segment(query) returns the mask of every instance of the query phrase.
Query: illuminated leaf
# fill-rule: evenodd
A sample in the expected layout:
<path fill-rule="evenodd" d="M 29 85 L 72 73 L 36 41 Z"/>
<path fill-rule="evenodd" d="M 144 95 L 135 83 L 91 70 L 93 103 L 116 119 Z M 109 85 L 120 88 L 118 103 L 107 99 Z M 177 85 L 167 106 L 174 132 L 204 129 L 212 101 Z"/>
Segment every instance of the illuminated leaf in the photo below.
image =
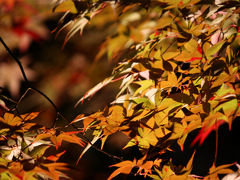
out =
<path fill-rule="evenodd" d="M 205 179 L 219 179 L 218 173 L 219 174 L 227 174 L 234 173 L 232 172 L 234 171 L 229 168 L 234 165 L 234 163 L 232 164 L 227 164 L 216 167 L 214 163 L 211 168 L 209 170 L 209 175 L 204 178 Z"/>
<path fill-rule="evenodd" d="M 159 174 L 162 179 L 166 179 L 170 177 L 170 176 L 174 174 L 173 170 L 169 167 L 171 166 L 164 165 L 161 172 L 159 173 L 161 174 Z"/>
<path fill-rule="evenodd" d="M 183 135 L 185 127 L 183 127 L 185 126 L 179 123 L 175 123 L 173 128 L 173 132 L 170 138 L 170 139 L 174 139 L 179 138 Z"/>
<path fill-rule="evenodd" d="M 208 57 L 212 56 L 218 52 L 222 47 L 224 45 L 225 41 L 220 41 L 222 42 L 219 42 L 208 49 L 207 48 L 206 54 Z"/>
<path fill-rule="evenodd" d="M 167 129 L 162 127 L 158 127 L 160 128 L 154 129 L 155 134 L 157 138 L 161 138 L 170 133 L 170 132 L 172 132 Z"/>
<path fill-rule="evenodd" d="M 187 50 L 192 53 L 195 51 L 196 51 L 196 50 L 198 46 L 198 44 L 196 40 L 195 39 L 191 39 L 191 40 L 184 44 L 184 46 L 186 49 Z"/>
<path fill-rule="evenodd" d="M 102 82 L 101 82 L 94 87 L 90 90 L 76 103 L 75 107 L 81 102 L 85 101 L 83 100 L 93 95 L 103 87 L 107 85 L 108 84 L 113 80 L 114 76 L 113 76 L 109 78 L 107 78 Z"/>
<path fill-rule="evenodd" d="M 167 52 L 163 54 L 163 58 L 164 60 L 168 60 L 173 58 L 179 55 L 181 53 L 177 52 Z"/>
<path fill-rule="evenodd" d="M 31 152 L 30 150 L 30 155 L 34 158 L 38 158 L 42 156 L 43 156 L 43 155 L 45 152 L 50 146 L 48 145 L 42 145 L 35 147 Z"/>
<path fill-rule="evenodd" d="M 61 134 L 57 136 L 57 142 L 59 142 L 61 146 L 61 143 L 60 143 L 62 140 L 68 142 L 77 144 L 83 147 L 85 143 L 82 141 L 82 139 L 77 136 L 73 134 L 71 135 L 67 133 L 61 133 Z"/>
<path fill-rule="evenodd" d="M 25 121 L 31 120 L 36 118 L 39 114 L 39 112 L 31 112 L 33 113 L 29 113 L 22 115 L 19 116 Z"/>
<path fill-rule="evenodd" d="M 22 119 L 20 117 L 16 116 L 12 115 L 14 114 L 9 113 L 5 113 L 3 118 L 1 117 L 0 116 L 0 121 L 2 121 L 2 122 L 11 126 L 18 126 L 22 123 Z"/>
<path fill-rule="evenodd" d="M 155 114 L 154 115 L 151 119 L 155 119 L 154 120 L 158 126 L 167 124 L 168 122 L 168 113 L 165 112 L 165 111 L 161 111 Z"/>
<path fill-rule="evenodd" d="M 121 173 L 125 174 L 129 174 L 134 166 L 136 166 L 136 162 L 128 161 L 129 160 L 125 161 L 109 166 L 112 167 L 118 167 L 118 169 L 113 172 L 108 178 L 108 180 L 114 179 L 113 178 Z"/>
<path fill-rule="evenodd" d="M 76 13 L 78 12 L 73 1 L 71 0 L 68 0 L 64 1 L 56 7 L 54 11 L 57 12 L 66 12 L 68 11 L 75 14 Z"/>
<path fill-rule="evenodd" d="M 136 139 L 131 139 L 123 149 L 125 149 L 129 147 L 137 145 L 138 143 Z"/>
<path fill-rule="evenodd" d="M 213 121 L 214 120 L 217 119 L 217 115 L 216 117 L 211 116 L 207 118 L 211 119 L 209 118 L 213 119 L 212 121 L 215 122 L 210 126 L 208 124 L 208 127 L 204 126 L 202 128 L 197 136 L 196 136 L 191 145 L 193 146 L 194 145 L 197 143 L 198 140 L 200 145 L 201 145 L 207 137 L 213 130 L 217 130 L 221 124 L 222 126 L 222 124 L 226 122 L 223 120 Z"/>
<path fill-rule="evenodd" d="M 66 153 L 66 151 L 64 151 L 55 155 L 51 155 L 47 157 L 47 160 L 54 161 L 56 162 L 62 155 Z"/>
<path fill-rule="evenodd" d="M 141 81 L 135 82 L 135 83 L 140 85 L 141 87 L 136 90 L 134 95 L 138 95 L 136 94 L 140 93 L 146 89 L 154 85 L 154 81 L 150 80 L 143 80 L 145 81 Z"/>
<path fill-rule="evenodd" d="M 145 129 L 141 128 L 138 128 L 139 136 L 138 135 L 137 139 L 139 143 L 139 147 L 142 148 L 149 148 L 151 144 L 152 145 L 155 146 L 157 144 L 158 140 L 154 132 L 155 131 L 150 130 L 152 129 L 144 128 Z"/>

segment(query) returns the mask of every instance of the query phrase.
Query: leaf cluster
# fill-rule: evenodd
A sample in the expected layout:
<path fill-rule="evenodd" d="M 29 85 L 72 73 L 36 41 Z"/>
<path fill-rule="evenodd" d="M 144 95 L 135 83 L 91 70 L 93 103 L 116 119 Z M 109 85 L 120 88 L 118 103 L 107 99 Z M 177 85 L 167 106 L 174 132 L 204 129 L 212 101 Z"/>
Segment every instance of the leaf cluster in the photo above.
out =
<path fill-rule="evenodd" d="M 63 141 L 79 144 L 79 145 L 83 146 L 84 144 L 80 138 L 75 135 L 75 132 L 58 132 L 57 128 L 47 129 L 46 127 L 38 125 L 33 120 L 38 116 L 38 112 L 29 113 L 15 116 L 14 114 L 6 112 L 3 117 L 0 117 L 0 150 L 1 154 L 0 159 L 0 175 L 1 179 L 49 179 L 58 179 L 65 176 L 63 172 L 68 170 L 68 164 L 60 162 L 58 162 L 59 158 L 66 152 L 64 151 L 56 154 L 48 153 L 49 149 L 55 147 L 57 151 L 61 143 Z"/>
<path fill-rule="evenodd" d="M 189 176 L 190 172 L 183 169 L 176 172 L 170 156 L 167 160 L 161 161 L 159 166 L 153 166 L 153 161 L 157 160 L 158 156 L 153 154 L 161 155 L 171 151 L 172 144 L 177 143 L 183 151 L 184 143 L 189 133 L 197 129 L 201 128 L 200 132 L 191 145 L 198 143 L 202 144 L 211 131 L 217 130 L 221 124 L 228 123 L 230 130 L 233 120 L 240 114 L 239 103 L 239 12 L 240 1 L 170 0 L 134 1 L 100 1 L 79 1 L 86 4 L 85 9 L 78 9 L 75 1 L 71 1 L 76 11 L 64 9 L 67 13 L 77 14 L 70 22 L 75 21 L 69 32 L 69 38 L 78 30 L 82 31 L 83 27 L 90 21 L 96 26 L 114 27 L 101 47 L 96 59 L 100 59 L 106 55 L 110 61 L 119 60 L 118 64 L 111 76 L 90 90 L 86 94 L 79 102 L 91 96 L 107 84 L 117 81 L 122 81 L 117 97 L 110 106 L 99 112 L 86 116 L 77 117 L 73 122 L 83 121 L 84 130 L 92 132 L 93 137 L 101 140 L 103 146 L 107 137 L 119 131 L 128 137 L 129 141 L 124 148 L 137 146 L 145 158 L 144 162 L 152 165 L 142 167 L 146 175 L 161 179 L 180 179 L 182 175 L 190 179 L 195 177 Z M 133 167 L 137 167 L 141 169 L 136 160 L 127 160 L 115 165 L 118 169 L 111 175 L 110 179 L 120 173 L 130 174 Z M 101 17 L 104 22 L 100 22 L 97 16 Z M 151 168 L 155 172 L 152 176 Z M 215 172 L 214 179 L 218 178 Z M 109 19 L 109 13 L 113 14 Z M 88 13 L 91 16 L 85 17 Z"/>
<path fill-rule="evenodd" d="M 175 165 L 169 152 L 174 152 L 173 145 L 178 145 L 183 150 L 185 141 L 191 131 L 200 129 L 199 133 L 191 144 L 202 144 L 208 135 L 224 123 L 228 123 L 230 130 L 233 120 L 240 115 L 240 104 L 239 48 L 240 36 L 239 21 L 240 4 L 239 0 L 229 1 L 214 0 L 209 1 L 201 0 L 135 0 L 131 1 L 121 0 L 67 0 L 58 1 L 52 11 L 64 13 L 56 30 L 60 31 L 69 28 L 64 44 L 79 30 L 81 34 L 85 26 L 91 22 L 91 26 L 98 29 L 109 28 L 108 35 L 97 54 L 96 61 L 106 58 L 110 61 L 118 62 L 111 75 L 91 89 L 79 100 L 78 104 L 94 94 L 108 84 L 120 81 L 119 93 L 111 104 L 104 109 L 89 115 L 79 115 L 68 125 L 73 127 L 77 130 L 68 132 L 64 129 L 54 127 L 49 129 L 43 126 L 39 127 L 32 120 L 36 118 L 39 113 L 30 113 L 16 116 L 10 113 L 5 113 L 0 119 L 0 145 L 1 149 L 0 164 L 0 177 L 6 179 L 48 179 L 46 178 L 57 179 L 62 175 L 62 171 L 67 170 L 66 164 L 57 161 L 64 152 L 49 156 L 46 152 L 51 146 L 58 150 L 63 141 L 84 146 L 85 142 L 75 134 L 80 133 L 92 135 L 92 141 L 88 143 L 79 158 L 90 148 L 93 147 L 109 156 L 122 161 L 111 166 L 118 168 L 109 176 L 109 180 L 121 173 L 142 175 L 157 179 L 219 179 L 219 174 L 233 173 L 229 168 L 232 164 L 216 167 L 214 162 L 206 177 L 199 177 L 191 174 L 194 154 L 185 167 Z M 130 139 L 123 149 L 137 147 L 143 158 L 133 157 L 127 160 L 112 156 L 103 151 L 104 144 L 109 136 L 119 132 Z M 95 148 L 94 143 L 101 140 L 101 149 Z M 57 111 L 55 104 L 45 95 L 39 91 L 36 91 L 49 100 Z M 83 130 L 79 131 L 79 122 L 82 122 Z"/>

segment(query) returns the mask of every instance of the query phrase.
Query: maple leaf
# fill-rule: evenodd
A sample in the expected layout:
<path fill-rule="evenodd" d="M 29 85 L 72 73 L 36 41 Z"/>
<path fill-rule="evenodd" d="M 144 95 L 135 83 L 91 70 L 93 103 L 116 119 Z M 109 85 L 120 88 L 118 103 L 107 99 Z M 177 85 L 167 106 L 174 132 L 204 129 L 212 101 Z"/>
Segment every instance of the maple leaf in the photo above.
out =
<path fill-rule="evenodd" d="M 116 176 L 121 173 L 125 174 L 129 174 L 131 172 L 132 168 L 136 166 L 136 160 L 132 161 L 126 160 L 127 161 L 123 161 L 119 163 L 109 166 L 112 167 L 118 167 L 118 169 L 113 172 L 108 178 L 108 180 L 110 180 L 114 178 Z"/>
<path fill-rule="evenodd" d="M 0 117 L 0 121 L 11 126 L 18 126 L 22 123 L 22 119 L 20 117 L 16 116 L 14 116 L 14 114 L 9 113 L 5 113 L 3 117 L 4 118 Z"/>

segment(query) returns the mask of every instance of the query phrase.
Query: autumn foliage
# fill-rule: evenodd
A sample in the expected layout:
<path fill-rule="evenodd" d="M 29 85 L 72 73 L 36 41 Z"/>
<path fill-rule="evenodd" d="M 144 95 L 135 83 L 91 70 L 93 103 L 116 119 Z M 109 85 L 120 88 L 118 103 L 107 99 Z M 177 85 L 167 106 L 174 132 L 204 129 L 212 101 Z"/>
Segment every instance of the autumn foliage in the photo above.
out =
<path fill-rule="evenodd" d="M 58 127 L 46 128 L 31 121 L 39 115 L 34 112 L 22 115 L 7 111 L 0 119 L 0 142 L 1 147 L 0 166 L 0 178 L 11 179 L 45 178 L 57 179 L 68 170 L 67 164 L 58 161 L 59 157 L 64 153 L 47 155 L 46 151 L 50 148 L 57 150 L 61 147 L 63 141 L 76 144 L 84 148 L 79 158 L 79 161 L 89 149 L 95 147 L 95 142 L 100 141 L 102 146 L 97 149 L 103 152 L 105 143 L 112 134 L 119 133 L 129 139 L 123 150 L 136 147 L 142 156 L 129 159 L 112 156 L 119 162 L 110 166 L 115 168 L 109 178 L 109 180 L 120 174 L 139 175 L 156 179 L 219 179 L 219 174 L 229 174 L 234 172 L 230 168 L 233 164 L 217 166 L 213 163 L 206 178 L 191 174 L 194 152 L 185 167 L 174 164 L 172 154 L 176 145 L 183 151 L 185 141 L 191 132 L 198 130 L 198 134 L 192 142 L 192 147 L 197 144 L 201 145 L 211 132 L 216 131 L 223 124 L 227 124 L 230 130 L 233 122 L 240 114 L 240 83 L 239 57 L 240 35 L 240 1 L 208 0 L 138 0 L 130 1 L 120 0 L 116 1 L 102 0 L 84 0 L 78 1 L 66 0 L 57 2 L 52 12 L 64 14 L 55 30 L 60 36 L 62 29 L 67 29 L 67 34 L 63 46 L 67 46 L 68 41 L 79 31 L 84 37 L 84 28 L 109 28 L 107 36 L 101 46 L 95 59 L 96 62 L 106 59 L 116 65 L 111 75 L 88 91 L 76 104 L 75 108 L 104 87 L 111 83 L 120 82 L 119 91 L 114 101 L 103 109 L 88 115 L 80 114 L 65 127 Z M 92 140 L 86 140 L 83 136 L 90 136 Z M 69 131 L 65 128 L 70 126 L 73 130 Z"/>

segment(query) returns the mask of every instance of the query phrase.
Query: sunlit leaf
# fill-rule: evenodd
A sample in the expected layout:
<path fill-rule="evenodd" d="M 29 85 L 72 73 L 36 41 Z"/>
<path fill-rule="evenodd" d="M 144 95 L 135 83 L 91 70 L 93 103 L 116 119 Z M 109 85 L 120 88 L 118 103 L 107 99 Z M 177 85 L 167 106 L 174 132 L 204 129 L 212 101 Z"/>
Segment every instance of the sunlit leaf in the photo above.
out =
<path fill-rule="evenodd" d="M 70 11 L 70 12 L 75 14 L 76 13 L 78 12 L 73 1 L 71 0 L 67 0 L 65 1 L 64 1 L 56 7 L 54 11 L 57 12 L 65 12 Z"/>
<path fill-rule="evenodd" d="M 114 78 L 114 76 L 113 76 L 109 78 L 107 78 L 103 81 L 98 84 L 90 90 L 76 103 L 75 107 L 81 102 L 85 101 L 83 100 L 93 95 L 103 87 L 110 83 Z"/>
<path fill-rule="evenodd" d="M 25 121 L 31 120 L 36 118 L 39 114 L 39 112 L 31 112 L 33 113 L 29 113 L 22 115 L 19 116 Z"/>
<path fill-rule="evenodd" d="M 225 41 L 220 41 L 222 42 L 219 42 L 208 49 L 207 48 L 206 54 L 209 58 L 210 57 L 217 53 L 222 47 L 224 45 Z"/>
<path fill-rule="evenodd" d="M 143 80 L 145 81 L 141 81 L 135 82 L 135 83 L 140 85 L 141 87 L 136 90 L 134 95 L 138 95 L 136 94 L 140 93 L 146 89 L 154 85 L 154 81 L 150 80 Z"/>
<path fill-rule="evenodd" d="M 134 166 L 136 166 L 136 162 L 128 161 L 129 160 L 125 161 L 112 165 L 111 166 L 111 167 L 115 166 L 113 167 L 118 167 L 118 169 L 113 172 L 108 178 L 108 180 L 113 179 L 113 178 L 121 173 L 125 174 L 129 174 Z"/>
<path fill-rule="evenodd" d="M 38 158 L 42 156 L 43 156 L 43 155 L 45 152 L 50 146 L 48 145 L 42 145 L 35 147 L 31 152 L 30 150 L 30 155 L 34 158 Z"/>
<path fill-rule="evenodd" d="M 18 126 L 22 123 L 22 119 L 20 117 L 16 116 L 12 115 L 14 114 L 9 113 L 5 113 L 3 118 L 1 117 L 0 116 L 0 121 L 2 121 L 2 122 L 11 126 Z"/>

